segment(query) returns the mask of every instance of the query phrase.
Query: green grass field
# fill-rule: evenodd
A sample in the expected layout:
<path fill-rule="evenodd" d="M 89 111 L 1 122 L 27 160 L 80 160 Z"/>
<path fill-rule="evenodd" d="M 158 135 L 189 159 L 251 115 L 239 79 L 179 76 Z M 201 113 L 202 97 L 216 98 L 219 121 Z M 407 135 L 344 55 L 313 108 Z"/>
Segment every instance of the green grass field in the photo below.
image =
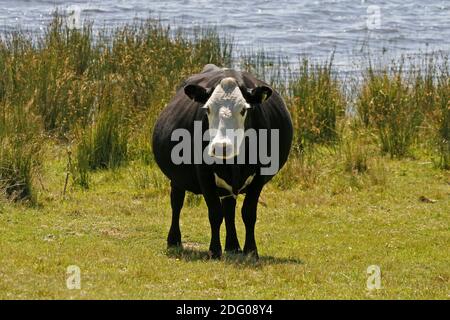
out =
<path fill-rule="evenodd" d="M 57 14 L 42 36 L 18 31 L 0 35 L 0 299 L 117 299 L 121 298 L 156 299 L 345 299 L 448 299 L 450 294 L 450 78 L 449 57 L 431 53 L 410 61 L 402 58 L 387 65 L 360 65 L 361 75 L 342 79 L 330 60 L 312 64 L 307 58 L 291 65 L 280 57 L 272 59 L 262 51 L 236 57 L 232 40 L 220 36 L 214 29 L 199 29 L 193 35 L 152 20 L 144 23 L 103 30 L 94 37 L 92 24 L 87 23 L 80 29 L 70 29 Z M 249 260 L 239 255 L 226 255 L 219 261 L 208 259 L 210 228 L 205 204 L 200 196 L 188 195 L 181 217 L 184 251 L 166 251 L 166 239 L 170 222 L 169 183 L 154 163 L 150 143 L 154 122 L 183 79 L 201 70 L 206 63 L 249 70 L 281 92 L 291 113 L 294 127 L 293 149 L 287 165 L 263 191 L 256 230 L 260 261 Z M 78 266 L 81 272 L 81 290 L 67 288 L 68 266 Z M 369 266 L 381 268 L 381 289 L 371 290 L 367 288 Z M 238 232 L 243 246 L 244 229 L 238 212 Z"/>
<path fill-rule="evenodd" d="M 286 190 L 279 189 L 278 179 L 266 186 L 262 196 L 265 205 L 260 205 L 256 234 L 261 258 L 258 262 L 245 260 L 239 256 L 224 256 L 221 261 L 208 260 L 209 227 L 205 202 L 191 196 L 185 204 L 181 221 L 185 250 L 181 252 L 166 252 L 165 243 L 170 220 L 170 210 L 167 182 L 155 167 L 132 164 L 122 169 L 94 173 L 91 190 L 87 192 L 79 188 L 69 188 L 67 196 L 62 195 L 65 177 L 66 154 L 56 147 L 48 147 L 45 152 L 52 157 L 43 168 L 42 189 L 38 196 L 39 205 L 32 207 L 4 202 L 0 203 L 0 298 L 127 299 L 322 299 L 336 298 L 447 299 L 450 294 L 449 246 L 450 240 L 450 204 L 449 175 L 420 160 L 393 160 L 378 158 L 364 175 L 343 174 L 340 167 L 342 163 L 331 154 L 320 157 L 325 164 L 316 172 L 318 181 L 313 188 L 294 187 Z M 366 287 L 369 265 L 378 265 L 382 272 L 382 289 L 369 291 Z M 66 286 L 68 265 L 78 265 L 81 270 L 81 290 L 69 290 Z M 238 217 L 238 232 L 242 242 L 243 224 Z"/>

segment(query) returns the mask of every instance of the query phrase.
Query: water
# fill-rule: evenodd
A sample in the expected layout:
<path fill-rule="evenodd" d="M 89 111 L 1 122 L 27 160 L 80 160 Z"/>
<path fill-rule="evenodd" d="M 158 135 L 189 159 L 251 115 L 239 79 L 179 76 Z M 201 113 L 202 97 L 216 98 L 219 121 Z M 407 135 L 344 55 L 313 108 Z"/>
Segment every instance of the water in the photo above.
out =
<path fill-rule="evenodd" d="M 217 27 L 221 34 L 232 36 L 239 49 L 246 51 L 263 47 L 266 51 L 285 56 L 292 61 L 304 54 L 320 61 L 328 58 L 335 51 L 335 64 L 343 71 L 350 69 L 358 59 L 364 57 L 363 53 L 369 51 L 375 56 L 382 54 L 391 58 L 411 54 L 439 51 L 450 54 L 450 0 L 411 1 L 325 0 L 267 0 L 263 1 L 235 0 L 172 0 L 168 1 L 124 0 L 106 0 L 76 1 L 0 0 L 0 31 L 11 31 L 18 27 L 35 32 L 41 32 L 51 18 L 51 13 L 56 9 L 74 12 L 75 19 L 80 21 L 87 19 L 95 22 L 94 27 L 116 26 L 151 17 L 160 19 L 165 23 L 190 29 L 205 25 Z"/>

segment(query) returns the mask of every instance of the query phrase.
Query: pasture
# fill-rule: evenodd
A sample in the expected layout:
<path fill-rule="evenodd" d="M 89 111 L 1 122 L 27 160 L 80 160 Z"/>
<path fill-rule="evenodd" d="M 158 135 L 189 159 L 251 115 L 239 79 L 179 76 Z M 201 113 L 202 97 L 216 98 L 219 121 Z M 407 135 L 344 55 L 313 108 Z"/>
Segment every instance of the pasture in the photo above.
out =
<path fill-rule="evenodd" d="M 260 75 L 282 92 L 290 110 L 295 128 L 294 148 L 287 165 L 263 190 L 256 229 L 260 260 L 256 261 L 237 255 L 226 255 L 219 261 L 209 260 L 207 255 L 210 233 L 206 207 L 201 197 L 189 194 L 181 215 L 181 227 L 184 251 L 166 251 L 166 238 L 170 222 L 169 184 L 153 161 L 150 143 L 151 131 L 156 117 L 175 91 L 180 81 L 210 62 L 226 67 L 232 64 L 233 42 L 208 29 L 192 35 L 170 29 L 156 22 L 104 31 L 95 42 L 89 23 L 81 30 L 67 29 L 57 16 L 44 37 L 34 39 L 22 32 L 1 36 L 0 48 L 0 299 L 30 298 L 35 299 L 322 299 L 447 299 L 450 294 L 449 244 L 450 240 L 450 87 L 448 58 L 437 55 L 424 56 L 420 61 L 395 61 L 388 66 L 362 68 L 362 81 L 345 83 L 335 74 L 331 61 L 313 65 L 305 59 L 294 67 L 269 59 L 262 53 L 241 57 L 239 67 Z M 81 272 L 81 290 L 69 290 L 66 285 L 67 266 L 77 265 Z M 381 289 L 367 290 L 368 268 L 371 264 L 381 268 Z M 236 217 L 239 239 L 243 243 L 244 230 L 239 211 L 242 200 L 240 196 Z M 353 107 L 352 115 L 348 114 L 348 105 Z"/>

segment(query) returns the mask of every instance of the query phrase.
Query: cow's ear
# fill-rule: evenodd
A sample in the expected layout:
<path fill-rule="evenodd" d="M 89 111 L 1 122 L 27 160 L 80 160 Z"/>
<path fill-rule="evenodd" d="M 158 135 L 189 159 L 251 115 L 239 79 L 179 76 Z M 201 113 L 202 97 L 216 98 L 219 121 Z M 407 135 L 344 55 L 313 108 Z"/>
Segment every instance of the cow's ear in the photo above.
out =
<path fill-rule="evenodd" d="M 211 96 L 212 90 L 211 88 L 205 88 L 201 86 L 193 84 L 189 84 L 184 87 L 184 91 L 187 96 L 191 99 L 197 102 L 202 103 L 206 103 L 210 96 Z"/>
<path fill-rule="evenodd" d="M 267 100 L 272 94 L 273 90 L 269 87 L 264 85 L 263 86 L 259 86 L 255 88 L 251 89 L 247 89 L 245 93 L 245 98 L 248 103 L 253 104 L 260 104 Z"/>

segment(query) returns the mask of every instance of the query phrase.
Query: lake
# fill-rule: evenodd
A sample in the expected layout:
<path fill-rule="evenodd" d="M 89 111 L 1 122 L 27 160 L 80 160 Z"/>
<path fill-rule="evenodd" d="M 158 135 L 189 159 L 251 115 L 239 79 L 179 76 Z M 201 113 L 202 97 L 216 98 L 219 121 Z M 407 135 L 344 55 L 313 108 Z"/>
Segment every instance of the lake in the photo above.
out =
<path fill-rule="evenodd" d="M 0 31 L 10 31 L 20 28 L 35 32 L 42 32 L 55 9 L 65 12 L 71 12 L 77 21 L 89 20 L 94 22 L 94 28 L 117 26 L 152 17 L 175 26 L 182 26 L 188 30 L 204 26 L 215 26 L 221 34 L 232 37 L 240 50 L 247 51 L 261 48 L 274 54 L 285 56 L 292 61 L 303 55 L 320 60 L 327 59 L 335 51 L 335 62 L 342 71 L 353 69 L 358 58 L 366 59 L 364 53 L 369 52 L 377 56 L 384 55 L 390 58 L 433 51 L 450 52 L 450 1 L 436 0 L 412 1 L 320 0 L 315 1 L 297 0 L 260 1 L 234 0 L 217 1 L 205 0 L 188 0 L 154 1 L 134 0 L 48 1 L 26 0 L 10 1 L 0 0 Z"/>

